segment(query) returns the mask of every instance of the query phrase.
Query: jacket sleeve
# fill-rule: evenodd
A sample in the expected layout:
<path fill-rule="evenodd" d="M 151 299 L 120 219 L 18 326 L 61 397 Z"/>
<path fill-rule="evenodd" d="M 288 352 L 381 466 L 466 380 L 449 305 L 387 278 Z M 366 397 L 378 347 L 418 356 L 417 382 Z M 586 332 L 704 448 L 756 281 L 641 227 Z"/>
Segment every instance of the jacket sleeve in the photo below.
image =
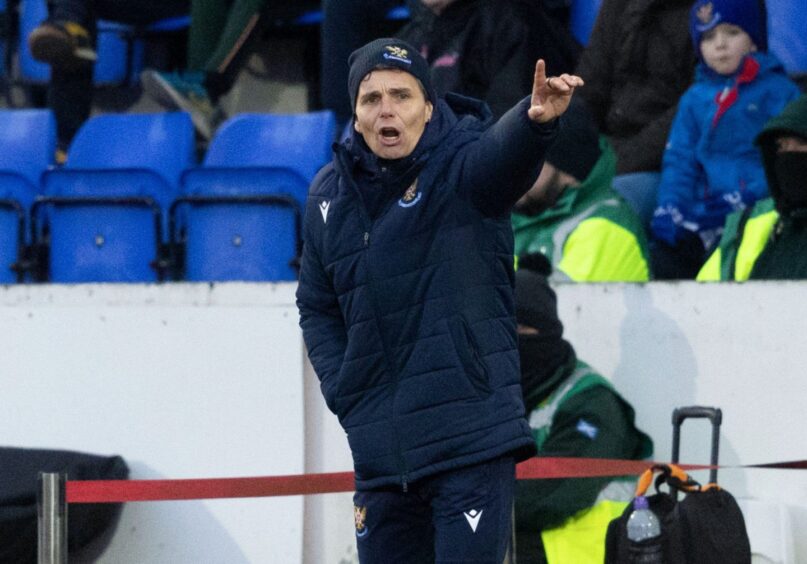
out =
<path fill-rule="evenodd" d="M 618 398 L 607 388 L 598 386 L 580 393 L 555 415 L 549 435 L 538 456 L 600 458 L 633 458 L 638 449 L 638 438 Z M 516 482 L 515 511 L 516 528 L 521 531 L 531 533 L 560 525 L 566 519 L 581 510 L 593 505 L 600 491 L 613 478 L 579 478 L 575 479 L 525 480 Z M 596 436 L 592 439 L 577 429 L 581 419 L 596 429 Z"/>
<path fill-rule="evenodd" d="M 544 124 L 532 123 L 527 114 L 531 98 L 525 97 L 482 134 L 478 140 L 465 146 L 460 156 L 461 169 L 458 190 L 469 193 L 474 206 L 484 215 L 499 216 L 509 213 L 516 202 L 534 183 L 542 166 L 546 150 L 554 139 L 559 125 L 557 119 Z"/>
<path fill-rule="evenodd" d="M 300 276 L 296 297 L 300 316 L 300 325 L 310 361 L 320 381 L 322 393 L 329 408 L 334 411 L 333 403 L 336 385 L 343 361 L 347 344 L 347 336 L 345 324 L 340 310 L 336 293 L 331 282 L 309 237 L 303 248 Z"/>
<path fill-rule="evenodd" d="M 690 208 L 696 197 L 695 192 L 701 172 L 696 157 L 696 147 L 701 134 L 701 127 L 692 110 L 691 97 L 685 94 L 680 103 L 669 137 L 663 160 L 661 180 L 658 190 L 657 202 L 659 206 L 672 205 L 678 207 L 686 216 L 686 210 Z"/>

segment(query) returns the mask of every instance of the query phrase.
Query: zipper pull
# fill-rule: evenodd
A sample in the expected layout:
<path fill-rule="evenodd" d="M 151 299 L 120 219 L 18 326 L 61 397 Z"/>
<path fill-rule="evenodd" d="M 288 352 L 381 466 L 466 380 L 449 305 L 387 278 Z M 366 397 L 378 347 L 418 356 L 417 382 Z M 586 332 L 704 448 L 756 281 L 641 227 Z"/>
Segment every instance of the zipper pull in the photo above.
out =
<path fill-rule="evenodd" d="M 370 237 L 369 231 L 366 231 L 364 234 L 364 246 L 368 246 L 369 242 L 369 235 Z"/>

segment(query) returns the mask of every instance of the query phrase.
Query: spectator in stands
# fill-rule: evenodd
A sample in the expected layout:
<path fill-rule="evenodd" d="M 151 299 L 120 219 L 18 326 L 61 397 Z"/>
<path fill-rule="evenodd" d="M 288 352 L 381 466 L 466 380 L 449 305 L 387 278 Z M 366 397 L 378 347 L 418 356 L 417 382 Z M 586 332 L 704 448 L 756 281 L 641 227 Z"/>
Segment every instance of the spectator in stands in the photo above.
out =
<path fill-rule="evenodd" d="M 33 58 L 51 65 L 51 78 L 48 90 L 48 106 L 53 110 L 57 123 L 57 132 L 60 160 L 63 160 L 66 149 L 78 129 L 89 116 L 91 111 L 93 83 L 92 79 L 93 65 L 96 60 L 97 19 L 102 19 L 134 25 L 145 25 L 167 18 L 187 14 L 189 4 L 188 0 L 145 0 L 138 2 L 119 0 L 50 0 L 48 18 L 32 31 L 27 39 Z"/>
<path fill-rule="evenodd" d="M 798 87 L 787 76 L 778 60 L 766 51 L 766 21 L 761 18 L 757 0 L 696 0 L 691 11 L 691 35 L 701 57 L 695 82 L 681 98 L 664 155 L 662 177 L 658 192 L 658 203 L 651 225 L 654 241 L 652 252 L 653 273 L 657 279 L 694 278 L 717 243 L 726 217 L 730 212 L 750 206 L 767 195 L 767 185 L 760 155 L 753 145 L 753 139 L 772 116 L 779 114 L 787 103 L 799 96 Z"/>
<path fill-rule="evenodd" d="M 802 94 L 798 99 L 788 104 L 780 115 L 770 119 L 755 141 L 760 148 L 771 197 L 760 201 L 752 208 L 728 216 L 719 246 L 698 274 L 698 281 L 762 279 L 807 279 L 807 152 L 807 94 Z"/>
<path fill-rule="evenodd" d="M 304 227 L 304 244 L 297 298 L 304 340 L 326 401 L 344 426 L 353 456 L 356 486 L 354 514 L 360 562 L 503 561 L 510 538 L 515 463 L 536 450 L 523 410 L 512 294 L 513 250 L 509 211 L 537 176 L 544 153 L 559 127 L 557 121 L 583 80 L 571 75 L 546 78 L 543 60 L 536 63 L 531 93 L 493 125 L 484 102 L 454 95 L 439 98 L 431 84 L 428 62 L 403 40 L 383 38 L 365 45 L 350 56 L 349 89 L 355 116 L 353 137 L 335 148 L 334 162 L 320 172 L 310 188 Z"/>
<path fill-rule="evenodd" d="M 420 0 L 425 9 L 420 10 L 397 35 L 419 49 L 430 65 L 432 83 L 440 96 L 450 91 L 484 100 L 497 118 L 511 108 L 531 86 L 531 77 L 535 59 L 545 59 L 548 75 L 573 72 L 581 47 L 563 24 L 547 15 L 541 2 L 534 0 Z"/>
<path fill-rule="evenodd" d="M 187 52 L 187 68 L 178 71 L 170 72 L 146 69 L 141 76 L 144 91 L 157 101 L 169 108 L 188 111 L 197 130 L 203 138 L 210 139 L 217 125 L 225 118 L 219 103 L 220 98 L 230 91 L 245 60 L 250 51 L 248 47 L 257 34 L 267 0 L 191 0 L 191 24 L 189 32 Z"/>
<path fill-rule="evenodd" d="M 616 172 L 614 187 L 637 212 L 645 225 L 649 224 L 655 205 L 663 152 L 678 100 L 691 82 L 696 62 L 688 32 L 688 12 L 693 0 L 603 0 L 588 44 L 582 54 L 576 71 L 586 82 L 586 87 L 580 91 L 580 96 L 589 103 L 601 132 L 607 135 L 617 155 Z"/>
<path fill-rule="evenodd" d="M 633 408 L 614 388 L 610 382 L 577 357 L 573 346 L 563 338 L 563 326 L 558 317 L 556 295 L 546 280 L 552 268 L 542 254 L 524 256 L 516 273 L 515 292 L 519 350 L 524 400 L 539 456 L 632 459 L 645 459 L 652 456 L 652 440 L 635 426 Z M 515 502 L 516 554 L 518 564 L 544 563 L 553 564 L 601 564 L 604 560 L 605 535 L 610 520 L 620 516 L 633 495 L 634 478 L 579 478 L 574 479 L 524 480 L 517 482 Z"/>
<path fill-rule="evenodd" d="M 320 60 L 320 101 L 323 107 L 334 111 L 340 133 L 351 119 L 353 114 L 348 94 L 345 88 L 348 77 L 347 58 L 353 51 L 373 39 L 394 34 L 401 25 L 397 22 L 389 22 L 385 20 L 391 8 L 402 4 L 401 0 L 322 0 L 323 18 L 320 34 L 321 45 Z M 406 3 L 410 8 L 410 12 L 419 5 L 419 0 L 410 0 Z"/>
<path fill-rule="evenodd" d="M 542 170 L 535 184 L 516 204 L 512 218 L 516 256 L 538 252 L 546 256 L 554 266 L 553 279 L 580 281 L 648 281 L 650 273 L 645 230 L 637 215 L 611 187 L 616 157 L 607 140 L 600 135 L 584 103 L 575 101 L 561 119 L 563 127 L 556 140 L 547 152 Z"/>

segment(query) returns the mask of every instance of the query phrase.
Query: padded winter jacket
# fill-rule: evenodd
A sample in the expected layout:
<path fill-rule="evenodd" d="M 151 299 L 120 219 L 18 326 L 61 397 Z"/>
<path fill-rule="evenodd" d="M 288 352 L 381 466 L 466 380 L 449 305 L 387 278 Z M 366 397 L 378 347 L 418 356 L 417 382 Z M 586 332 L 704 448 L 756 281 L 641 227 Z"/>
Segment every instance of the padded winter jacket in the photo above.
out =
<path fill-rule="evenodd" d="M 742 194 L 742 200 L 747 206 L 768 195 L 768 188 L 760 153 L 753 142 L 768 120 L 779 114 L 788 103 L 799 96 L 798 86 L 787 77 L 781 64 L 775 56 L 762 52 L 756 52 L 747 56 L 740 68 L 751 72 L 738 70 L 733 76 L 721 76 L 702 63 L 698 66 L 697 80 L 681 98 L 664 155 L 662 178 L 658 190 L 658 202 L 660 206 L 672 205 L 680 209 L 686 221 L 705 229 L 722 226 L 726 214 L 715 220 L 709 202 L 734 192 Z M 730 104 L 720 102 L 721 94 L 728 91 L 737 84 L 736 101 Z M 742 74 L 752 75 L 743 82 Z"/>
<path fill-rule="evenodd" d="M 693 0 L 603 0 L 588 45 L 584 50 L 575 73 L 585 80 L 586 86 L 578 91 L 594 113 L 601 131 L 608 136 L 617 154 L 617 174 L 660 170 L 663 151 L 679 98 L 691 83 L 696 61 L 689 32 L 689 11 Z"/>
<path fill-rule="evenodd" d="M 489 128 L 489 110 L 480 102 L 452 94 L 436 103 L 434 114 L 412 155 L 400 160 L 379 162 L 358 135 L 335 148 L 334 160 L 315 177 L 309 192 L 304 227 L 304 247 L 297 297 L 304 339 L 328 407 L 339 417 L 352 451 L 357 490 L 402 485 L 436 473 L 512 454 L 517 461 L 533 454 L 535 447 L 525 415 L 521 393 L 513 297 L 513 237 L 508 216 L 514 203 L 530 187 L 542 165 L 544 151 L 554 136 L 556 123 L 538 125 L 528 119 L 529 98 L 522 101 Z M 383 191 L 383 201 L 369 214 L 363 199 L 373 189 Z"/>

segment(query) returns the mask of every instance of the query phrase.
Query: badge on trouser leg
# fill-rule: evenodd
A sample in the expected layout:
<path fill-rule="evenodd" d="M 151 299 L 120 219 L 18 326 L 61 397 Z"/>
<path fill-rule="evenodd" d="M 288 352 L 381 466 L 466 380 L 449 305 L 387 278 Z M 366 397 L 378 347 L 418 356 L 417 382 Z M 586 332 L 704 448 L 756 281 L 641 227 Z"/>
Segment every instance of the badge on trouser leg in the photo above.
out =
<path fill-rule="evenodd" d="M 362 537 L 366 535 L 368 531 L 366 524 L 366 516 L 367 510 L 366 506 L 360 506 L 354 505 L 354 517 L 356 532 L 357 537 Z"/>

